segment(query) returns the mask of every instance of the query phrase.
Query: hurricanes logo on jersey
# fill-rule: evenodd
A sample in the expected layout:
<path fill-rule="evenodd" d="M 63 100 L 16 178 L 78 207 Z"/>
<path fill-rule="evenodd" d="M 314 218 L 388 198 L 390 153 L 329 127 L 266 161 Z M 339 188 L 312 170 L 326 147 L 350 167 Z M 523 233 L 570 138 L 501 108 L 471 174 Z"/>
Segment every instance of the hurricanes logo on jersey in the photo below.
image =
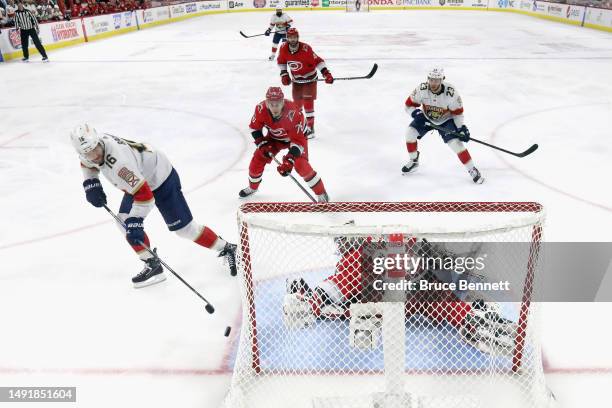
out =
<path fill-rule="evenodd" d="M 279 139 L 283 139 L 287 137 L 287 132 L 286 134 L 285 129 L 281 128 L 276 129 L 272 129 L 268 127 L 268 129 L 269 135 L 270 135 L 274 138 Z"/>
<path fill-rule="evenodd" d="M 303 65 L 300 61 L 288 61 L 288 63 L 287 64 L 291 71 L 299 71 L 301 68 L 302 70 Z"/>
<path fill-rule="evenodd" d="M 140 181 L 140 179 L 130 170 L 125 167 L 123 167 L 119 170 L 118 175 L 119 177 L 127 182 L 131 187 L 135 187 Z"/>

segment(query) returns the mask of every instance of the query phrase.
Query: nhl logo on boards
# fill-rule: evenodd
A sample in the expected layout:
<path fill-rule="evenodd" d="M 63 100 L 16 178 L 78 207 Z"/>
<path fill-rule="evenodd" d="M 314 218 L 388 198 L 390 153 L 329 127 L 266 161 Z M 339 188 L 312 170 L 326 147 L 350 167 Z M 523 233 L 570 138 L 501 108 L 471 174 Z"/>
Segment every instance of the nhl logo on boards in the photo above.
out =
<path fill-rule="evenodd" d="M 446 2 L 446 0 L 439 0 L 439 2 L 440 6 L 444 6 Z"/>
<path fill-rule="evenodd" d="M 264 8 L 266 4 L 266 0 L 253 0 L 253 6 L 256 8 Z"/>

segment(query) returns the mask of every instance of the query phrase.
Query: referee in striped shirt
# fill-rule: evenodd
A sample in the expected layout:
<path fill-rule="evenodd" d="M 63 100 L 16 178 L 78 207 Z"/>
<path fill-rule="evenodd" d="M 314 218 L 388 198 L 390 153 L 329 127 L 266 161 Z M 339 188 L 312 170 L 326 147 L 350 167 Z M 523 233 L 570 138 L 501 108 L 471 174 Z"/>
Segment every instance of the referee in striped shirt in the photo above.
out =
<path fill-rule="evenodd" d="M 32 41 L 42 57 L 42 61 L 49 61 L 45 50 L 38 36 L 39 28 L 36 17 L 30 11 L 25 9 L 22 2 L 20 1 L 17 9 L 15 12 L 15 27 L 20 30 L 21 42 L 23 54 L 23 61 L 26 62 L 29 60 L 29 37 L 32 37 Z"/>

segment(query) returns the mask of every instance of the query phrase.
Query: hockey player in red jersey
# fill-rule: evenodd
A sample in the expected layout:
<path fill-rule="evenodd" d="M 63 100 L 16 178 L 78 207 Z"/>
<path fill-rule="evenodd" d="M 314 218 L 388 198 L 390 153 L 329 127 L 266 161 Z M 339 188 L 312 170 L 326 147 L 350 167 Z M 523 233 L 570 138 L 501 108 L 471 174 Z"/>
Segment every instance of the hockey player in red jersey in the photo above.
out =
<path fill-rule="evenodd" d="M 280 87 L 270 87 L 266 94 L 266 99 L 257 105 L 249 126 L 257 148 L 254 153 L 249 166 L 249 186 L 238 192 L 241 199 L 256 193 L 262 180 L 263 171 L 266 165 L 272 162 L 272 158 L 281 150 L 288 149 L 287 154 L 283 156 L 282 163 L 277 167 L 277 171 L 284 177 L 289 175 L 294 168 L 316 195 L 319 202 L 328 202 L 329 198 L 320 175 L 312 168 L 308 160 L 308 149 L 307 140 L 304 134 L 304 119 L 300 107 L 285 98 Z M 263 128 L 267 129 L 267 135 L 263 133 Z"/>
<path fill-rule="evenodd" d="M 280 70 L 281 80 L 283 85 L 287 86 L 293 83 L 292 90 L 293 99 L 299 108 L 304 108 L 307 126 L 306 133 L 308 138 L 314 138 L 314 102 L 317 96 L 317 70 L 319 70 L 324 77 L 326 83 L 331 84 L 334 82 L 334 78 L 321 57 L 317 55 L 311 47 L 307 44 L 299 41 L 299 34 L 296 28 L 290 28 L 287 32 L 287 37 L 286 42 L 281 45 L 277 60 Z"/>
<path fill-rule="evenodd" d="M 410 253 L 423 257 L 427 256 L 445 258 L 458 256 L 424 239 L 409 238 L 405 240 L 401 233 L 384 238 L 385 241 L 375 242 L 369 237 L 337 237 L 335 241 L 340 257 L 336 265 L 335 273 L 323 280 L 312 290 L 303 278 L 287 280 L 287 293 L 283 302 L 283 314 L 285 325 L 291 329 L 298 329 L 312 325 L 317 320 L 351 319 L 351 336 L 356 336 L 358 331 L 367 331 L 369 339 L 381 335 L 373 333 L 381 328 L 380 313 L 376 307 L 377 303 L 384 302 L 382 291 L 374 290 L 372 284 L 373 274 L 363 272 L 372 270 L 373 253 L 379 254 L 399 236 L 401 249 L 399 253 Z M 484 352 L 491 353 L 509 354 L 513 348 L 517 325 L 501 316 L 498 304 L 477 299 L 470 302 L 461 300 L 453 291 L 431 290 L 407 293 L 405 299 L 405 314 L 407 318 L 412 316 L 419 315 L 436 324 L 447 323 L 454 327 L 465 342 Z M 440 282 L 440 271 L 426 270 L 421 269 L 412 272 L 409 279 L 415 281 Z M 371 309 L 363 308 L 362 315 L 356 316 L 351 304 L 372 304 Z M 402 271 L 407 279 L 409 272 Z"/>

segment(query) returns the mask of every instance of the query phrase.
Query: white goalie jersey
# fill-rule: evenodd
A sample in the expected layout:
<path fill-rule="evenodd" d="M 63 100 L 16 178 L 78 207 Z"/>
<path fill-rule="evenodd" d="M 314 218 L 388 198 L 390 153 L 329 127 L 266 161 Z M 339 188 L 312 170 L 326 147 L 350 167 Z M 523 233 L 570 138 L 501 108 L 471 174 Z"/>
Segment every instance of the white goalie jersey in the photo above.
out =
<path fill-rule="evenodd" d="M 439 93 L 434 93 L 429 89 L 428 84 L 425 82 L 419 85 L 410 95 L 406 102 L 406 109 L 409 114 L 420 106 L 428 120 L 437 125 L 441 124 L 452 118 L 459 129 L 464 123 L 463 111 L 464 111 L 461 97 L 453 85 L 447 82 L 443 82 Z"/>

